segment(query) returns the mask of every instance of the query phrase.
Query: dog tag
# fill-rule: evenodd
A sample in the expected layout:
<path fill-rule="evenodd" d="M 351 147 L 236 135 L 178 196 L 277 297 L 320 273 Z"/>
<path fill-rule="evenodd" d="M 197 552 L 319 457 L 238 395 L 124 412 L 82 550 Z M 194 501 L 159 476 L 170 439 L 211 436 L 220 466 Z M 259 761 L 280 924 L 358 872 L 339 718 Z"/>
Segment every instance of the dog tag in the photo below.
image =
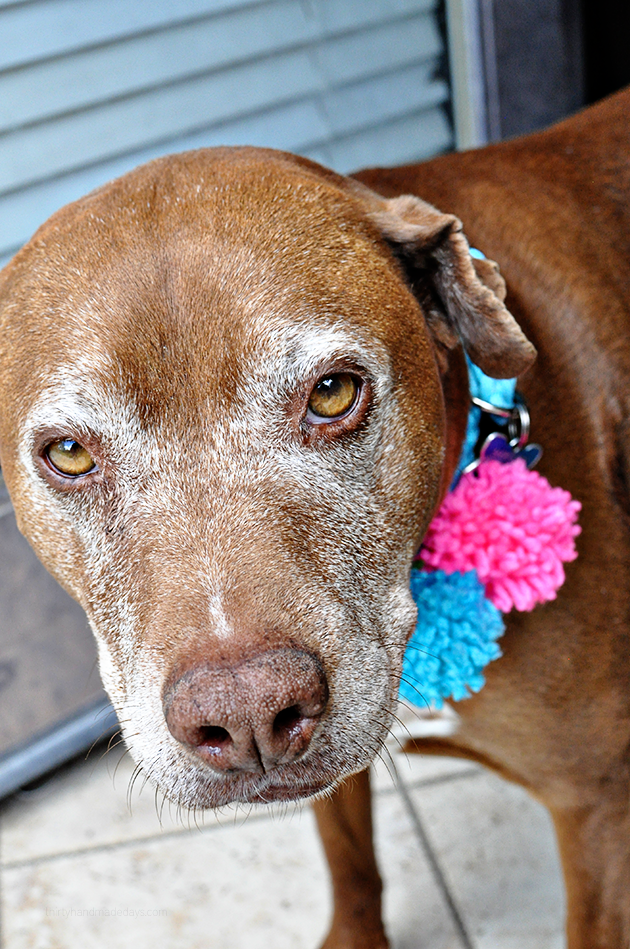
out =
<path fill-rule="evenodd" d="M 534 442 L 526 445 L 521 449 L 515 452 L 515 457 L 523 458 L 528 469 L 533 469 L 540 459 L 542 455 L 542 447 Z"/>
<path fill-rule="evenodd" d="M 503 463 L 508 463 L 514 461 L 515 453 L 506 436 L 498 432 L 492 432 L 486 439 L 480 451 L 480 461 L 488 460 L 497 461 Z"/>
<path fill-rule="evenodd" d="M 517 458 L 521 458 L 530 470 L 537 464 L 542 455 L 542 449 L 540 445 L 533 443 L 528 444 L 519 449 L 513 448 L 506 436 L 499 432 L 494 432 L 487 437 L 480 451 L 480 460 L 494 460 L 505 464 L 513 461 Z"/>

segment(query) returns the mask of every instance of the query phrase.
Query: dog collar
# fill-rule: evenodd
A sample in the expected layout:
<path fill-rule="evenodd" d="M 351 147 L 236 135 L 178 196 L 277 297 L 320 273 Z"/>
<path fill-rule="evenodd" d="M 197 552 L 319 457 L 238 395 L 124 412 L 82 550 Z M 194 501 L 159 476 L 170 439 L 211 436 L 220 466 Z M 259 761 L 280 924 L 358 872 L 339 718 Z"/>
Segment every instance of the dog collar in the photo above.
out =
<path fill-rule="evenodd" d="M 541 456 L 540 446 L 528 444 L 529 416 L 525 402 L 516 390 L 516 380 L 493 380 L 468 360 L 471 400 L 466 434 L 459 465 L 451 489 L 432 521 L 411 571 L 410 590 L 418 608 L 417 624 L 405 650 L 399 695 L 411 704 L 440 708 L 445 699 L 461 700 L 482 689 L 486 664 L 502 655 L 498 641 L 505 629 L 503 614 L 514 608 L 524 612 L 555 598 L 565 578 L 563 564 L 576 558 L 575 538 L 581 530 L 576 521 L 581 504 L 532 469 Z"/>

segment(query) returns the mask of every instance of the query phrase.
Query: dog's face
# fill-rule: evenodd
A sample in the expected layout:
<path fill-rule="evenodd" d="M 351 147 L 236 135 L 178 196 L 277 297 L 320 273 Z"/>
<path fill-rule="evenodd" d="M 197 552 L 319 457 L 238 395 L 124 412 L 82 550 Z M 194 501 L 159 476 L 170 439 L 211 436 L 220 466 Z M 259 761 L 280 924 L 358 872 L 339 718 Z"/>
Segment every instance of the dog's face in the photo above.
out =
<path fill-rule="evenodd" d="M 409 565 L 444 483 L 445 409 L 441 378 L 459 333 L 495 371 L 499 360 L 506 376 L 531 360 L 531 350 L 496 296 L 475 277 L 455 221 L 411 199 L 389 202 L 299 159 L 251 150 L 219 150 L 160 159 L 61 211 L 40 230 L 1 277 L 0 457 L 21 528 L 46 566 L 85 608 L 99 643 L 101 672 L 136 760 L 172 800 L 191 806 L 297 798 L 317 793 L 367 765 L 383 741 L 397 692 L 403 649 L 416 621 L 408 586 Z"/>

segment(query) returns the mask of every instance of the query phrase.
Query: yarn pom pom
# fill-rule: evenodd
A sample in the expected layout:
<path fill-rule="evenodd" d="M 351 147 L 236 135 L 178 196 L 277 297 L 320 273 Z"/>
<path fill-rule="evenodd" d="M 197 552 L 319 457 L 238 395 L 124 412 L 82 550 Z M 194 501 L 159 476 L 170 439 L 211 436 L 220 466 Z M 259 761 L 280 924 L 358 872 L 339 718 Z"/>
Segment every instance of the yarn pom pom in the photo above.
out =
<path fill-rule="evenodd" d="M 445 697 L 460 700 L 481 689 L 485 682 L 482 672 L 485 665 L 502 654 L 495 640 L 503 633 L 504 625 L 500 613 L 485 597 L 483 587 L 473 572 L 448 575 L 441 571 L 429 572 L 414 569 L 411 573 L 411 591 L 418 608 L 417 625 L 404 654 L 400 696 L 417 706 L 427 703 L 440 708 Z"/>
<path fill-rule="evenodd" d="M 430 525 L 419 556 L 425 565 L 449 573 L 475 570 L 488 598 L 503 613 L 514 607 L 521 611 L 531 610 L 536 604 L 554 599 L 565 578 L 563 564 L 576 558 L 575 537 L 581 532 L 576 522 L 581 505 L 565 490 L 553 487 L 539 473 L 528 470 L 523 461 L 518 459 L 506 465 L 492 460 L 483 461 L 475 471 L 463 475 L 456 487 L 446 498 Z"/>

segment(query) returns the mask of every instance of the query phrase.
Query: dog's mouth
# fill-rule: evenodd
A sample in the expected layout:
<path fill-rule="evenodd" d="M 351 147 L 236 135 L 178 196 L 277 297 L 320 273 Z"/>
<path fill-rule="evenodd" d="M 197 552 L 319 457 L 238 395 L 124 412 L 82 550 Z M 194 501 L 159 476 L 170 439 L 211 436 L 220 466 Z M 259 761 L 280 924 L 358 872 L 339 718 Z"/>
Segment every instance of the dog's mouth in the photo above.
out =
<path fill-rule="evenodd" d="M 219 771 L 208 762 L 189 750 L 159 759 L 154 759 L 147 769 L 150 780 L 160 788 L 173 803 L 189 808 L 204 810 L 242 804 L 255 805 L 296 802 L 329 793 L 346 777 L 367 767 L 378 750 L 378 735 L 371 741 L 363 734 L 361 742 L 343 741 L 322 731 L 313 746 L 299 759 L 279 764 L 266 770 L 233 769 Z"/>
<path fill-rule="evenodd" d="M 355 758 L 365 767 L 365 750 L 358 747 L 356 732 L 348 721 L 348 713 L 331 700 L 327 676 L 322 660 L 313 652 L 284 644 L 223 665 L 216 662 L 198 661 L 185 670 L 177 668 L 163 691 L 164 720 L 168 733 L 169 760 L 154 762 L 152 777 L 176 803 L 210 809 L 233 803 L 265 803 L 293 801 L 315 796 L 333 787 L 348 770 L 358 770 Z"/>
<path fill-rule="evenodd" d="M 179 781 L 173 789 L 163 788 L 171 799 L 184 806 L 205 809 L 215 809 L 234 804 L 266 804 L 294 802 L 314 797 L 328 791 L 339 782 L 339 773 L 324 774 L 322 770 L 313 768 L 317 773 L 307 773 L 288 766 L 275 769 L 265 774 L 239 773 L 217 775 L 216 773 L 196 774 L 191 787 L 184 786 Z"/>

